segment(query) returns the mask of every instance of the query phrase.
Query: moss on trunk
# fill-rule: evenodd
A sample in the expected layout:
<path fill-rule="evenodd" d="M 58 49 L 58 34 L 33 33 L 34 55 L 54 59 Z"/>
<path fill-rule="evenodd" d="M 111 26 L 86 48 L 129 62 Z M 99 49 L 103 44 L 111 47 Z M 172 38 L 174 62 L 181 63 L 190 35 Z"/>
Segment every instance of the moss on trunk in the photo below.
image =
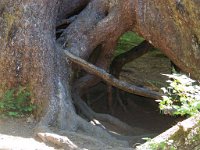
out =
<path fill-rule="evenodd" d="M 149 141 L 142 145 L 136 148 L 137 150 L 150 149 L 150 150 L 156 147 L 158 149 L 160 148 L 164 150 L 171 149 L 186 150 L 191 149 L 198 150 L 200 147 L 200 113 L 198 113 L 198 114 L 183 121 L 174 126 L 158 136 Z"/>

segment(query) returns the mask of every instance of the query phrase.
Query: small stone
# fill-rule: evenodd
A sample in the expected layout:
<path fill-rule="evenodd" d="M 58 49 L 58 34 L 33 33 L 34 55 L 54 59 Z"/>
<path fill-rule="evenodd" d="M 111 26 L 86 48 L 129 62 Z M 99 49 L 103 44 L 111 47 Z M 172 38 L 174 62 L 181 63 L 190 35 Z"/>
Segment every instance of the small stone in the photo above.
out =
<path fill-rule="evenodd" d="M 30 115 L 26 120 L 27 123 L 33 123 L 34 122 L 34 118 L 33 115 Z"/>

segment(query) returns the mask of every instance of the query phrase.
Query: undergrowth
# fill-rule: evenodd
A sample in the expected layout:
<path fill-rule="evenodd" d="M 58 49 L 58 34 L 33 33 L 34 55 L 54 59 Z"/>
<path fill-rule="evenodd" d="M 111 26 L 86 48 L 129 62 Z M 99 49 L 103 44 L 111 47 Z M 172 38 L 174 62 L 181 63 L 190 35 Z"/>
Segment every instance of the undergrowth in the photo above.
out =
<path fill-rule="evenodd" d="M 135 46 L 136 46 L 141 43 L 144 39 L 136 34 L 137 33 L 131 32 L 127 32 L 121 36 L 118 42 L 116 51 L 115 52 L 115 56 L 116 56 L 125 52 L 128 50 L 129 50 Z"/>
<path fill-rule="evenodd" d="M 159 107 L 161 111 L 165 114 L 173 115 L 190 116 L 194 115 L 199 112 L 200 108 L 200 87 L 198 82 L 194 80 L 193 80 L 185 75 L 181 74 L 174 74 L 170 75 L 165 75 L 167 76 L 171 79 L 167 81 L 169 83 L 168 87 L 166 87 L 162 88 L 163 91 L 165 95 L 162 100 L 159 100 Z"/>
<path fill-rule="evenodd" d="M 36 105 L 31 103 L 30 94 L 29 90 L 25 87 L 21 87 L 20 85 L 20 87 L 7 90 L 5 93 L 4 92 L 0 98 L 0 115 L 3 116 L 18 117 L 22 117 L 26 115 L 30 114 L 36 109 Z"/>

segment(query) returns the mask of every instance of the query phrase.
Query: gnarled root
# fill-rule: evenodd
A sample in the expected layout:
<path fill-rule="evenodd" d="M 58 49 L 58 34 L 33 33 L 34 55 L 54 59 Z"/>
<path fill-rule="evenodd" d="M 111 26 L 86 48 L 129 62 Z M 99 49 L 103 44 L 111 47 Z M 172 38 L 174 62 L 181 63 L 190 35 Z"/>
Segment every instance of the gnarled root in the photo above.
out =
<path fill-rule="evenodd" d="M 92 121 L 96 124 L 99 124 L 96 120 L 108 122 L 117 126 L 124 130 L 127 130 L 135 132 L 132 128 L 119 120 L 109 115 L 95 113 L 91 108 L 87 106 L 85 102 L 81 98 L 83 89 L 86 88 L 87 90 L 87 85 L 80 88 L 81 84 L 80 79 L 76 82 L 71 92 L 71 85 L 67 82 L 67 85 L 63 84 L 72 79 L 72 74 L 70 62 L 69 60 L 72 60 L 73 56 L 79 60 L 81 58 L 87 60 L 93 51 L 97 46 L 102 45 L 104 51 L 109 52 L 110 53 L 100 53 L 103 57 L 101 58 L 111 59 L 113 47 L 109 47 L 109 45 L 115 45 L 117 40 L 121 34 L 133 27 L 133 23 L 132 19 L 126 19 L 128 18 L 132 18 L 134 12 L 130 12 L 126 10 L 133 9 L 133 4 L 127 0 L 127 3 L 120 0 L 107 0 L 109 1 L 101 0 L 93 0 L 88 4 L 86 8 L 82 10 L 80 14 L 79 13 L 70 25 L 66 28 L 56 42 L 62 47 L 57 49 L 59 53 L 58 59 L 54 62 L 61 59 L 61 62 L 56 65 L 67 66 L 68 68 L 70 70 L 59 70 L 60 74 L 57 75 L 63 80 L 60 85 L 60 79 L 53 81 L 59 84 L 54 88 L 59 90 L 52 94 L 57 96 L 53 97 L 49 108 L 46 113 L 45 117 L 41 121 L 40 126 L 58 125 L 60 129 L 71 131 L 79 131 L 79 129 L 86 132 L 89 135 L 94 134 L 95 137 L 100 138 L 106 143 L 110 138 L 115 139 L 100 125 L 102 127 L 97 127 L 79 117 L 75 112 L 72 105 L 71 100 L 71 94 L 73 98 L 75 104 L 80 108 L 82 113 L 91 121 Z M 98 72 L 94 72 L 95 76 L 102 78 L 102 74 L 108 83 L 114 85 L 115 81 L 119 81 L 114 79 L 108 74 L 103 70 L 103 74 Z M 62 142 L 61 137 L 50 138 L 50 136 L 55 136 L 52 134 L 38 134 L 45 137 L 43 140 L 47 139 L 56 141 L 57 143 Z M 104 63 L 111 63 L 108 61 L 101 60 L 95 64 L 101 68 L 106 69 L 106 67 L 101 66 L 110 66 Z M 66 55 L 70 55 L 67 58 L 67 65 L 63 61 L 64 54 L 63 56 L 62 53 L 64 48 Z M 92 84 L 96 84 L 100 79 L 96 80 L 93 76 L 91 80 Z M 75 148 L 73 144 L 69 143 L 68 139 L 64 139 L 65 142 L 61 144 L 71 144 L 71 146 Z M 125 87 L 123 82 L 120 82 L 119 87 Z M 83 4 L 87 4 L 89 1 L 85 0 Z M 88 65 L 91 70 L 91 65 L 87 63 L 86 66 Z M 107 51 L 111 48 L 111 52 Z M 77 64 L 75 60 L 73 63 Z M 62 79 L 67 78 L 66 81 Z M 52 107 L 56 105 L 56 108 Z M 51 114 L 54 118 L 52 119 Z"/>
<path fill-rule="evenodd" d="M 78 149 L 77 145 L 75 145 L 72 141 L 71 142 L 69 138 L 65 136 L 61 136 L 57 134 L 49 133 L 37 133 L 37 136 L 42 139 L 43 142 L 47 143 L 49 142 L 55 145 L 60 146 L 65 149 L 69 149 L 71 150 Z"/>
<path fill-rule="evenodd" d="M 134 47 L 128 51 L 119 55 L 114 58 L 110 66 L 110 73 L 117 78 L 119 78 L 119 76 L 123 66 L 128 63 L 135 60 L 136 59 L 142 56 L 147 53 L 147 52 L 153 48 L 154 48 L 148 41 L 144 41 L 138 45 Z"/>
<path fill-rule="evenodd" d="M 153 47 L 148 41 L 144 41 L 139 44 L 139 45 L 134 47 L 128 51 L 119 55 L 114 58 L 110 66 L 110 74 L 111 74 L 115 77 L 119 79 L 119 76 L 122 69 L 124 65 L 142 56 L 147 53 L 147 52 L 153 48 Z M 116 97 L 119 103 L 122 107 L 125 112 L 126 110 L 126 108 L 124 104 L 123 105 L 123 100 L 121 98 L 119 92 L 121 91 L 117 90 L 115 91 Z M 113 102 L 112 101 L 112 87 L 108 87 L 109 89 L 109 102 L 111 106 Z"/>
<path fill-rule="evenodd" d="M 99 148 L 100 149 L 111 149 L 115 150 L 117 148 L 121 147 L 121 149 L 128 149 L 126 150 L 130 149 L 128 148 L 129 146 L 127 142 L 121 140 L 117 140 L 112 137 L 106 138 L 105 134 L 103 138 L 99 138 L 95 136 L 91 136 L 90 134 L 86 134 L 82 132 L 78 133 L 79 132 L 60 131 L 59 134 L 49 133 L 38 133 L 38 135 L 43 142 L 53 145 L 58 148 L 62 148 L 68 150 L 68 149 L 70 150 L 89 149 L 93 149 L 95 150 Z M 92 132 L 91 129 L 90 132 Z M 100 131 L 102 132 L 101 129 Z M 101 134 L 102 136 L 102 133 Z"/>
<path fill-rule="evenodd" d="M 128 92 L 131 93 L 142 96 L 155 99 L 160 99 L 162 95 L 156 92 L 151 91 L 147 89 L 135 86 L 126 82 L 116 79 L 115 77 L 108 73 L 104 70 L 93 65 L 80 58 L 75 56 L 67 51 L 65 51 L 66 57 L 76 64 L 77 64 L 82 67 L 82 68 L 88 72 L 97 76 L 101 78 L 111 85 L 116 87 L 120 89 Z"/>
<path fill-rule="evenodd" d="M 82 89 L 84 89 L 84 86 L 81 81 L 85 80 L 86 77 L 83 77 L 76 81 L 76 82 L 73 88 L 73 99 L 76 106 L 77 104 L 77 106 L 86 117 L 87 118 L 91 121 L 95 119 L 99 121 L 106 122 L 116 126 L 122 130 L 127 131 L 131 131 L 136 134 L 137 131 L 140 132 L 141 130 L 136 130 L 131 127 L 128 125 L 122 122 L 118 119 L 106 114 L 100 114 L 95 112 L 84 102 L 80 96 Z M 87 84 L 88 86 L 87 82 L 84 82 L 86 86 Z"/>

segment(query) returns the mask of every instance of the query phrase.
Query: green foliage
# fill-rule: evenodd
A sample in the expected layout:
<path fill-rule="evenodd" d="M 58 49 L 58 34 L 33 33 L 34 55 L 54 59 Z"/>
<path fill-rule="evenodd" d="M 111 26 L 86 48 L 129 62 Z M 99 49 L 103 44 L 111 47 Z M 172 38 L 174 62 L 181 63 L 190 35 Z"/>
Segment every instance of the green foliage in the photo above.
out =
<path fill-rule="evenodd" d="M 174 146 L 173 145 L 173 140 L 166 140 L 168 141 L 159 142 L 161 143 L 155 143 L 153 141 L 150 145 L 150 149 L 153 150 L 174 150 L 178 149 Z"/>
<path fill-rule="evenodd" d="M 191 79 L 185 75 L 177 74 L 174 74 L 170 75 L 166 75 L 172 80 L 168 80 L 169 86 L 166 88 L 162 88 L 163 91 L 165 95 L 162 100 L 159 100 L 159 107 L 161 111 L 165 114 L 176 115 L 180 115 L 182 116 L 187 115 L 191 116 L 199 112 L 200 108 L 200 87 L 196 81 Z"/>
<path fill-rule="evenodd" d="M 144 39 L 140 37 L 136 34 L 133 32 L 128 32 L 126 33 L 122 36 L 120 38 L 118 43 L 117 48 L 115 55 L 115 56 L 125 52 L 128 50 L 129 50 L 133 47 L 137 45 L 143 41 Z"/>
<path fill-rule="evenodd" d="M 36 110 L 36 105 L 32 104 L 31 101 L 30 97 L 30 93 L 27 89 L 27 88 L 19 86 L 21 87 L 14 89 L 10 89 L 5 92 L 2 96 L 0 100 L 0 111 L 1 115 L 9 116 L 14 117 L 21 117 L 27 114 L 30 114 L 35 108 Z"/>
<path fill-rule="evenodd" d="M 176 150 L 177 149 L 173 144 L 173 140 L 168 140 L 160 142 L 156 142 L 151 139 L 151 138 L 146 137 L 141 139 L 146 140 L 144 141 L 149 142 L 150 147 L 148 148 L 151 150 Z"/>

